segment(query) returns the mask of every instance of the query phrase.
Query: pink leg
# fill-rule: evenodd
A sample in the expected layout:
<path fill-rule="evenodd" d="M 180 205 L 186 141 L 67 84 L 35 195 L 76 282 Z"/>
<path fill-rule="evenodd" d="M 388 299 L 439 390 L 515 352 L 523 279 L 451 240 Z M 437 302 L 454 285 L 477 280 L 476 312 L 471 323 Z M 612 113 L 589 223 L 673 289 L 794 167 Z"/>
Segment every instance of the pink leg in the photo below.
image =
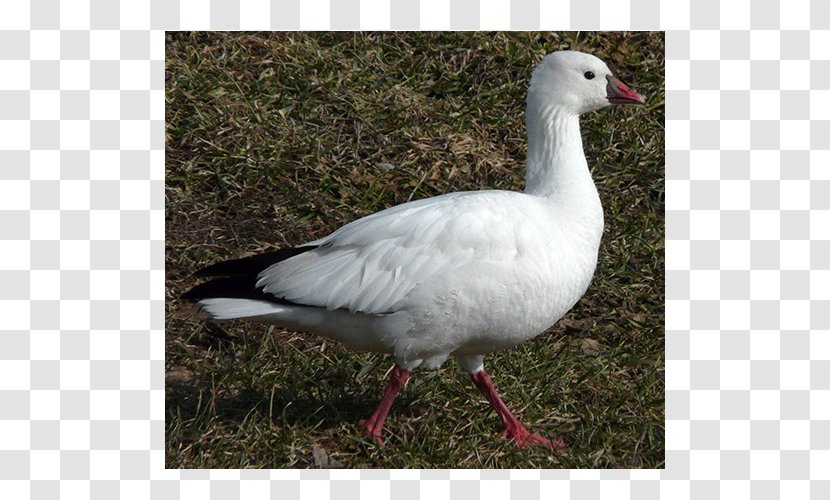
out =
<path fill-rule="evenodd" d="M 389 411 L 395 398 L 405 385 L 411 374 L 410 372 L 403 369 L 396 365 L 393 369 L 389 382 L 381 401 L 376 409 L 368 419 L 361 420 L 360 423 L 365 429 L 366 433 L 366 437 L 378 444 L 382 444 L 382 440 L 381 436 L 383 427 Z"/>
<path fill-rule="evenodd" d="M 553 441 L 543 437 L 537 433 L 532 433 L 524 427 L 522 423 L 513 415 L 503 402 L 495 389 L 491 378 L 486 371 L 482 370 L 470 375 L 473 381 L 480 391 L 491 404 L 501 419 L 504 426 L 503 436 L 508 436 L 514 439 L 520 448 L 524 448 L 527 444 L 536 443 L 547 446 L 559 451 L 565 448 L 565 442 L 560 438 Z"/>

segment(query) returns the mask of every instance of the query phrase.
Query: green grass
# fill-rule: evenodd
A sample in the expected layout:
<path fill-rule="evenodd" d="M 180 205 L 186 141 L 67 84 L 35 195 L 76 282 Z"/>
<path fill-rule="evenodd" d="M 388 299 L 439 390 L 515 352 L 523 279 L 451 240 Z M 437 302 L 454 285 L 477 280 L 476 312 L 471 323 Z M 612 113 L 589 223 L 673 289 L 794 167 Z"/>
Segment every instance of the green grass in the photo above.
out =
<path fill-rule="evenodd" d="M 172 468 L 270 468 L 327 466 L 398 468 L 659 468 L 664 466 L 663 244 L 664 232 L 664 46 L 662 33 L 280 33 L 175 33 L 167 35 L 167 178 L 166 465 Z M 196 283 L 189 273 L 214 261 L 304 242 L 324 235 L 347 222 L 398 203 L 452 191 L 488 188 L 522 190 L 526 146 L 523 119 L 527 84 L 532 69 L 545 53 L 562 48 L 581 49 L 602 57 L 617 76 L 650 99 L 644 107 L 607 110 L 582 117 L 585 148 L 605 209 L 606 225 L 597 272 L 589 291 L 575 308 L 546 333 L 518 347 L 489 356 L 485 362 L 507 404 L 532 429 L 550 437 L 562 435 L 570 447 L 559 455 L 541 447 L 521 450 L 500 435 L 499 419 L 453 359 L 437 372 L 416 371 L 391 411 L 383 447 L 364 441 L 356 421 L 369 415 L 380 398 L 392 357 L 352 352 L 329 340 L 245 322 L 208 325 L 194 309 L 175 298 Z"/>

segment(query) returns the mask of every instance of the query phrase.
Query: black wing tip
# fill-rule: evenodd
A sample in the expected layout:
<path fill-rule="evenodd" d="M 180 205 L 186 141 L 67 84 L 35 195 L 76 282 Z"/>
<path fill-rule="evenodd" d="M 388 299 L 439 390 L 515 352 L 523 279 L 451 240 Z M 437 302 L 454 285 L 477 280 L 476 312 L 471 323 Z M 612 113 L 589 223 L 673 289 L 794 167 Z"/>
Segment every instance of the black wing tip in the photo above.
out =
<path fill-rule="evenodd" d="M 200 284 L 192 288 L 180 296 L 180 299 L 194 302 L 198 302 L 202 300 L 218 298 L 225 299 L 244 299 L 264 301 L 285 305 L 301 305 L 290 301 L 264 292 L 260 289 L 256 287 L 256 278 L 249 276 L 232 276 L 228 277 L 221 277 L 215 278 Z"/>
<path fill-rule="evenodd" d="M 241 258 L 218 262 L 199 270 L 194 273 L 194 277 L 211 278 L 210 280 L 195 286 L 181 295 L 179 299 L 195 302 L 205 299 L 216 298 L 239 298 L 270 301 L 282 304 L 293 304 L 289 301 L 275 297 L 264 293 L 256 287 L 257 275 L 272 265 L 292 257 L 317 248 L 316 244 L 296 247 L 289 247 Z"/>
<path fill-rule="evenodd" d="M 202 299 L 217 298 L 250 298 L 256 293 L 255 282 L 249 278 L 245 277 L 219 277 L 197 285 L 181 295 L 181 299 L 197 302 Z"/>
<path fill-rule="evenodd" d="M 255 276 L 272 265 L 276 263 L 317 248 L 316 244 L 307 246 L 289 247 L 241 258 L 222 261 L 210 265 L 195 272 L 192 276 L 204 278 L 209 277 L 234 276 Z"/>
<path fill-rule="evenodd" d="M 198 285 L 191 288 L 179 296 L 179 299 L 193 302 L 197 302 L 201 299 L 206 298 L 211 298 L 204 295 L 200 289 L 205 283 Z"/>

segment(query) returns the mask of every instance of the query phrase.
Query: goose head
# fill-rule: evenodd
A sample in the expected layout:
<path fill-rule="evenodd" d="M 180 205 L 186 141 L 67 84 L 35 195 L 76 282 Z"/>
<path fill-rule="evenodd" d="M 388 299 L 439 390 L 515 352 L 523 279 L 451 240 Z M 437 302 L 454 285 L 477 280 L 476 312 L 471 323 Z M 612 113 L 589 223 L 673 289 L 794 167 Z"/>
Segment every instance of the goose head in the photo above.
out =
<path fill-rule="evenodd" d="M 543 109 L 559 110 L 569 114 L 577 115 L 606 107 L 613 104 L 643 104 L 645 99 L 616 78 L 602 60 L 590 54 L 574 51 L 558 51 L 547 55 L 538 65 L 532 75 L 528 97 L 528 106 Z"/>

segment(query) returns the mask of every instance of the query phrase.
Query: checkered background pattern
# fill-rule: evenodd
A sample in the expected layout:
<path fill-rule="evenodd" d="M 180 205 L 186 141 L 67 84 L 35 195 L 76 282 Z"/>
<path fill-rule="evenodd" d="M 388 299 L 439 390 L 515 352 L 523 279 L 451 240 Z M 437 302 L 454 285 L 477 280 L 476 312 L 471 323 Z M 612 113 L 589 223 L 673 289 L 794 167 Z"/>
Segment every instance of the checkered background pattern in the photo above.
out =
<path fill-rule="evenodd" d="M 597 499 L 830 498 L 830 241 L 830 0 L 689 1 L 685 0 L 450 0 L 157 0 L 119 3 L 113 0 L 33 0 L 0 3 L 0 488 L 5 498 L 278 499 L 434 498 Z M 667 29 L 667 99 L 666 356 L 666 470 L 248 471 L 164 470 L 164 29 Z"/>

